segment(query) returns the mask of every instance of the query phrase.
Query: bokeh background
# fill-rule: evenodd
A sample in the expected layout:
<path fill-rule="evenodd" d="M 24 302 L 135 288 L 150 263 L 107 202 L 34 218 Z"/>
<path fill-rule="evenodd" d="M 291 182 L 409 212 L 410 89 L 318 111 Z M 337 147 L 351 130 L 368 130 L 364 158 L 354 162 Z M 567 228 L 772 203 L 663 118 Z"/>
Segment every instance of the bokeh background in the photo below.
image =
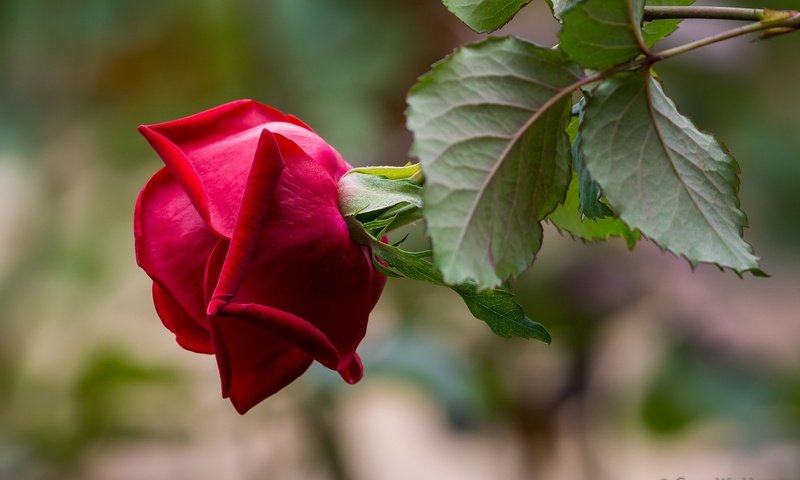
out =
<path fill-rule="evenodd" d="M 687 264 L 644 242 L 628 253 L 621 241 L 588 246 L 548 229 L 540 259 L 515 285 L 521 303 L 554 334 L 553 345 L 497 338 L 447 290 L 392 279 L 373 316 L 362 350 L 367 378 L 350 387 L 319 367 L 242 418 L 221 398 L 214 358 L 182 351 L 154 314 L 148 277 L 134 265 L 132 215 L 136 193 L 160 164 L 135 126 L 174 119 L 238 98 L 251 97 L 303 118 L 355 164 L 404 164 L 411 138 L 403 125 L 404 96 L 418 75 L 460 43 L 479 39 L 434 0 L 1 0 L 0 5 L 0 479 L 233 479 L 373 480 L 378 479 L 715 479 L 800 480 L 800 214 L 800 33 L 762 42 L 735 40 L 666 62 L 657 69 L 682 110 L 724 141 L 742 164 L 742 204 L 753 226 L 745 232 L 772 278 L 759 279 L 701 266 L 693 273 Z M 543 1 L 535 0 L 500 34 L 518 34 L 544 45 L 555 44 L 557 28 Z M 671 41 L 684 41 L 732 26 L 726 22 L 687 21 Z M 773 1 L 773 8 L 798 8 L 797 1 Z M 411 245 L 425 242 L 420 228 L 411 231 Z"/>

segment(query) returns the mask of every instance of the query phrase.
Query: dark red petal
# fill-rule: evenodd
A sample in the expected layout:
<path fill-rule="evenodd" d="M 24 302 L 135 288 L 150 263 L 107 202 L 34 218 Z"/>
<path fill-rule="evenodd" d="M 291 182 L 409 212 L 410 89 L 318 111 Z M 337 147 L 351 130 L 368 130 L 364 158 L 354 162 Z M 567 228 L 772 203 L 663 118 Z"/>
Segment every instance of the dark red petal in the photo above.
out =
<path fill-rule="evenodd" d="M 221 239 L 215 246 L 208 258 L 204 274 L 204 292 L 205 304 L 207 307 L 207 315 L 210 316 L 208 312 L 216 286 L 219 280 L 221 271 L 226 258 L 230 242 L 229 240 Z"/>
<path fill-rule="evenodd" d="M 322 165 L 306 154 L 292 141 L 280 135 L 275 135 L 286 166 L 267 210 L 267 216 L 257 242 L 260 247 L 254 253 L 246 269 L 235 273 L 240 281 L 231 303 L 267 306 L 302 319 L 325 336 L 335 346 L 339 360 L 336 367 L 346 378 L 352 380 L 360 377 L 359 368 L 353 366 L 355 349 L 365 334 L 368 317 L 384 281 L 372 266 L 369 251 L 351 240 L 346 224 L 338 209 L 337 182 Z M 331 366 L 324 358 L 316 358 L 324 364 Z"/>
<path fill-rule="evenodd" d="M 305 128 L 304 124 L 272 108 L 250 100 L 232 102 L 185 118 L 164 123 L 139 127 L 140 131 L 150 143 L 182 186 L 202 217 L 213 230 L 227 238 L 231 238 L 247 179 L 262 130 L 272 123 L 293 131 L 297 135 L 318 139 L 308 145 L 325 144 L 318 136 Z"/>
<path fill-rule="evenodd" d="M 337 350 L 327 337 L 315 327 L 305 320 L 290 313 L 264 305 L 229 303 L 219 311 L 217 322 L 223 322 L 230 317 L 246 321 L 267 331 L 333 370 L 338 370 L 340 366 L 340 361 Z M 342 364 L 342 369 L 350 361 Z"/>
<path fill-rule="evenodd" d="M 186 316 L 176 315 L 163 319 L 166 325 L 178 321 L 192 321 L 191 325 L 184 327 L 174 326 L 173 332 L 203 330 L 208 330 L 203 292 L 203 283 L 206 260 L 218 239 L 202 220 L 176 181 L 166 169 L 161 169 L 149 181 L 139 194 L 134 215 L 134 225 L 137 262 L 163 291 Z M 169 311 L 162 300 L 160 313 Z M 193 344 L 193 342 L 179 338 L 179 344 Z"/>
<path fill-rule="evenodd" d="M 313 358 L 288 344 L 262 327 L 246 320 L 233 317 L 213 317 L 210 319 L 215 348 L 215 352 L 221 378 L 223 397 L 229 397 L 238 412 L 243 414 L 256 404 L 280 390 L 300 376 L 311 364 Z"/>
<path fill-rule="evenodd" d="M 155 308 L 164 325 L 175 334 L 177 343 L 186 349 L 194 352 L 210 354 L 214 353 L 210 335 L 208 329 L 202 327 L 196 322 L 155 283 L 153 283 L 153 296 Z"/>
<path fill-rule="evenodd" d="M 241 413 L 279 390 L 296 378 L 314 358 L 335 369 L 339 360 L 337 352 L 326 336 L 302 319 L 267 306 L 232 304 L 221 302 L 219 315 L 209 317 L 212 326 L 214 346 L 220 374 L 223 396 L 232 398 L 235 407 Z M 206 272 L 206 295 L 211 296 L 229 252 L 230 241 L 221 240 L 210 255 Z M 244 342 L 251 342 L 249 346 L 243 347 Z"/>
<path fill-rule="evenodd" d="M 248 179 L 231 242 L 221 272 L 208 307 L 208 314 L 213 315 L 232 298 L 254 251 L 259 247 L 258 240 L 269 210 L 268 206 L 279 180 L 284 167 L 284 163 L 275 138 L 268 130 L 263 130 Z"/>
<path fill-rule="evenodd" d="M 349 360 L 340 367 L 338 371 L 341 377 L 349 384 L 354 384 L 361 380 L 363 377 L 364 372 L 363 365 L 357 353 L 353 353 Z"/>
<path fill-rule="evenodd" d="M 289 140 L 301 149 L 304 153 L 310 157 L 329 175 L 337 182 L 342 175 L 352 168 L 341 156 L 335 149 L 328 144 L 314 132 L 308 129 L 302 128 L 290 123 L 271 123 L 264 126 L 276 135 L 284 137 Z"/>

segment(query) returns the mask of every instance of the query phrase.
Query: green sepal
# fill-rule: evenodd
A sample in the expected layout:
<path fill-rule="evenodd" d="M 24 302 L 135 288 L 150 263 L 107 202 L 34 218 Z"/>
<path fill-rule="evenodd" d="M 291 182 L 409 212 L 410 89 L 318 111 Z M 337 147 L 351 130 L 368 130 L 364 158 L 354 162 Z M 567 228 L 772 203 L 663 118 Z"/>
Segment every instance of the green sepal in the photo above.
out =
<path fill-rule="evenodd" d="M 418 208 L 422 208 L 422 188 L 417 182 L 405 179 L 393 179 L 378 175 L 351 171 L 340 178 L 339 183 L 339 206 L 341 213 L 345 216 L 353 216 L 366 213 L 382 211 L 400 204 L 410 204 Z"/>
<path fill-rule="evenodd" d="M 393 180 L 410 179 L 420 172 L 420 167 L 419 163 L 402 166 L 377 166 L 357 167 L 350 170 L 345 174 L 345 176 L 356 173 L 385 177 L 385 178 Z"/>
<path fill-rule="evenodd" d="M 403 275 L 394 271 L 382 264 L 379 258 L 373 253 L 372 257 L 372 261 L 374 266 L 379 272 L 388 277 L 395 278 L 403 278 Z"/>

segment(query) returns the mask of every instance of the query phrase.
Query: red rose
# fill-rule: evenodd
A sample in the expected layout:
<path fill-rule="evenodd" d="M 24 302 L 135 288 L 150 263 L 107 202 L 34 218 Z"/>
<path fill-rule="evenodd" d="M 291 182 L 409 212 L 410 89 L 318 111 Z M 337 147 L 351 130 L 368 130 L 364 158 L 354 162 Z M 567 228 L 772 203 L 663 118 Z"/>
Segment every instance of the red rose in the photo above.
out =
<path fill-rule="evenodd" d="M 229 397 L 240 414 L 295 380 L 315 360 L 336 371 L 350 384 L 359 381 L 364 371 L 355 349 L 365 334 L 368 316 L 379 296 L 386 279 L 372 265 L 369 249 L 353 241 L 338 207 L 337 181 L 350 167 L 336 151 L 300 120 L 256 102 L 244 99 L 175 121 L 140 127 L 142 133 L 167 165 L 154 175 L 140 193 L 135 210 L 136 261 L 153 280 L 153 298 L 158 315 L 184 349 L 216 355 L 224 397 Z"/>

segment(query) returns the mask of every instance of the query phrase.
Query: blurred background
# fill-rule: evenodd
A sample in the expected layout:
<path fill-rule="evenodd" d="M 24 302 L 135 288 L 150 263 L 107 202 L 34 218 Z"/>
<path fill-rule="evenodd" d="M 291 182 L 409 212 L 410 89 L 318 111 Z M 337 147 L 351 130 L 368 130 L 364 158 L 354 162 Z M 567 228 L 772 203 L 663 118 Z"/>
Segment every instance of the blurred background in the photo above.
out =
<path fill-rule="evenodd" d="M 683 112 L 724 141 L 742 165 L 742 205 L 752 225 L 745 233 L 771 277 L 760 279 L 702 266 L 693 273 L 687 264 L 644 242 L 628 253 L 621 240 L 588 246 L 548 229 L 538 263 L 514 284 L 521 303 L 554 334 L 553 345 L 497 338 L 448 291 L 393 278 L 373 315 L 362 351 L 367 377 L 356 386 L 348 386 L 320 367 L 242 417 L 221 396 L 214 358 L 183 351 L 153 312 L 148 277 L 134 265 L 132 215 L 136 194 L 160 164 L 135 127 L 185 116 L 237 98 L 253 98 L 303 118 L 355 165 L 405 163 L 410 142 L 403 115 L 405 93 L 430 64 L 465 42 L 479 39 L 434 0 L 0 0 L 0 479 L 233 479 L 362 480 L 391 479 L 735 479 L 800 480 L 800 215 L 800 33 L 761 42 L 743 39 L 714 46 L 659 65 L 658 71 Z M 557 27 L 543 1 L 535 0 L 500 34 L 517 34 L 544 45 L 556 44 Z M 728 22 L 686 21 L 670 42 L 686 41 L 731 27 Z M 411 232 L 411 246 L 425 242 L 419 227 Z M 774 0 L 773 8 L 798 8 L 798 2 Z"/>

